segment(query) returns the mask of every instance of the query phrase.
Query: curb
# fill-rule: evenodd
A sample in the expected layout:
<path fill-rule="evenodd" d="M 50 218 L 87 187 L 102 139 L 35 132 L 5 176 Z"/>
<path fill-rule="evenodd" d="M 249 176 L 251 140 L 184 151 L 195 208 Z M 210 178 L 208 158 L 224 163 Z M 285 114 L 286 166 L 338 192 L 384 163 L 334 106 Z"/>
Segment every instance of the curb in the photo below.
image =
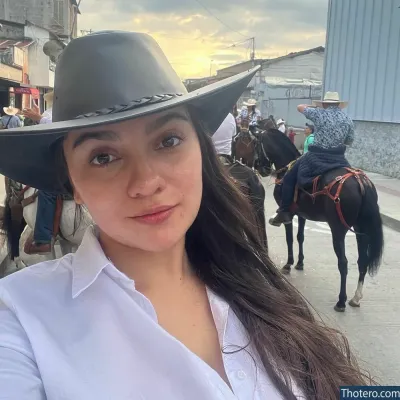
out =
<path fill-rule="evenodd" d="M 383 225 L 397 232 L 400 232 L 400 220 L 395 219 L 383 213 L 381 213 L 381 216 Z"/>

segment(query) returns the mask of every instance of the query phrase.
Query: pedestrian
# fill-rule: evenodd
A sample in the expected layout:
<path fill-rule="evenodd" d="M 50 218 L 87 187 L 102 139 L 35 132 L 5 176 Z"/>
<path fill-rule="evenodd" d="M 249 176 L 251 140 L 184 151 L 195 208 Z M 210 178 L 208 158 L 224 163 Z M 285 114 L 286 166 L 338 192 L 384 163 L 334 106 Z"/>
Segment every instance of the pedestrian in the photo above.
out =
<path fill-rule="evenodd" d="M 0 130 L 1 129 L 11 129 L 18 128 L 22 126 L 22 123 L 20 119 L 17 115 L 19 111 L 19 109 L 11 106 L 7 107 L 4 107 L 3 110 L 4 114 L 1 118 Z"/>
<path fill-rule="evenodd" d="M 282 119 L 278 119 L 277 124 L 279 132 L 280 131 L 284 134 L 286 135 L 286 124 L 285 126 L 286 122 Z"/>
<path fill-rule="evenodd" d="M 304 149 L 303 154 L 307 153 L 310 145 L 313 144 L 314 140 L 314 133 L 315 129 L 314 125 L 307 123 L 306 122 L 305 133 L 306 138 L 304 144 Z"/>
<path fill-rule="evenodd" d="M 290 128 L 289 129 L 288 137 L 293 144 L 295 144 L 295 141 L 296 133 L 295 133 L 293 128 L 292 127 Z"/>
<path fill-rule="evenodd" d="M 221 125 L 232 105 L 249 84 L 257 69 L 230 78 L 189 93 L 156 42 L 148 34 L 105 31 L 84 36 L 70 42 L 59 59 L 55 75 L 55 99 L 53 109 L 53 123 L 13 130 L 11 134 L 0 133 L 0 170 L 18 181 L 46 191 L 73 194 L 76 203 L 87 208 L 94 222 L 76 253 L 27 268 L 0 281 L 0 385 L 2 399 L 80 399 L 247 400 L 252 398 L 269 399 L 338 399 L 340 386 L 366 385 L 370 382 L 359 370 L 342 336 L 319 322 L 305 300 L 286 280 L 271 261 L 259 235 L 249 202 L 227 175 L 217 157 L 210 136 Z"/>

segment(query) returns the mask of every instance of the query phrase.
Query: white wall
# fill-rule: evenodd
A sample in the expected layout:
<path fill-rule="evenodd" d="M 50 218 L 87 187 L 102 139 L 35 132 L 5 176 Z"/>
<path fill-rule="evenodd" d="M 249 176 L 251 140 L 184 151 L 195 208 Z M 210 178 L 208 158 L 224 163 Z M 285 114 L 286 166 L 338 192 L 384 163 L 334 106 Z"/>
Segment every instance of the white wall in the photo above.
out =
<path fill-rule="evenodd" d="M 264 65 L 261 74 L 265 77 L 277 77 L 293 79 L 305 79 L 323 81 L 324 53 L 313 52 L 308 54 L 285 58 L 279 61 L 274 62 L 270 64 L 266 63 Z"/>
<path fill-rule="evenodd" d="M 54 87 L 54 72 L 50 71 L 49 66 L 49 60 L 48 56 L 44 54 L 43 49 L 44 44 L 50 39 L 50 33 L 46 30 L 33 25 L 28 24 L 25 28 L 25 36 L 33 39 L 36 42 L 30 46 L 28 52 L 28 61 L 30 84 L 39 87 Z"/>

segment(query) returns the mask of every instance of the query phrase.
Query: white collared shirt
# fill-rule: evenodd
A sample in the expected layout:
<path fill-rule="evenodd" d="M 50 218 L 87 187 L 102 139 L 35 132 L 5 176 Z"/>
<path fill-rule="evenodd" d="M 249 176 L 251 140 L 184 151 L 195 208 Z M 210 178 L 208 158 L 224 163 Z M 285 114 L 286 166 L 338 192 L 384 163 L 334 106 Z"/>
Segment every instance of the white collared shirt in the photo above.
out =
<path fill-rule="evenodd" d="M 234 116 L 230 112 L 221 125 L 211 138 L 214 144 L 217 154 L 229 155 L 230 156 L 232 152 L 232 140 L 236 133 L 236 121 Z"/>
<path fill-rule="evenodd" d="M 223 354 L 224 364 L 233 392 L 214 370 L 158 324 L 156 312 L 149 300 L 135 289 L 135 283 L 114 267 L 104 254 L 92 228 L 89 228 L 79 249 L 75 254 L 69 254 L 61 259 L 38 264 L 0 280 L 0 399 L 31 400 L 205 400 L 273 400 L 281 398 L 260 365 L 257 356 L 249 355 L 250 348 L 230 354 L 230 350 L 247 345 L 248 341 L 244 328 L 226 302 L 208 290 L 209 299 L 222 348 L 227 351 Z"/>

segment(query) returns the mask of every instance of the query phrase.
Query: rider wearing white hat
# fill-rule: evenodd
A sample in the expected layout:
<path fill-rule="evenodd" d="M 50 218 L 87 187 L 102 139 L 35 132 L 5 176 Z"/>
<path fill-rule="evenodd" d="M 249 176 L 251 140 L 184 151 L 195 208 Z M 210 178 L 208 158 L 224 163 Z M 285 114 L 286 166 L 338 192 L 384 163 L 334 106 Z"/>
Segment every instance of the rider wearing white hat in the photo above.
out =
<path fill-rule="evenodd" d="M 261 115 L 260 111 L 256 108 L 258 102 L 254 99 L 249 99 L 243 103 L 243 107 L 240 115 L 241 119 L 248 118 L 249 122 L 249 126 L 253 131 L 261 119 Z"/>
<path fill-rule="evenodd" d="M 278 119 L 277 123 L 278 127 L 278 130 L 285 134 L 286 132 L 286 125 L 285 127 L 286 122 L 282 119 Z"/>

